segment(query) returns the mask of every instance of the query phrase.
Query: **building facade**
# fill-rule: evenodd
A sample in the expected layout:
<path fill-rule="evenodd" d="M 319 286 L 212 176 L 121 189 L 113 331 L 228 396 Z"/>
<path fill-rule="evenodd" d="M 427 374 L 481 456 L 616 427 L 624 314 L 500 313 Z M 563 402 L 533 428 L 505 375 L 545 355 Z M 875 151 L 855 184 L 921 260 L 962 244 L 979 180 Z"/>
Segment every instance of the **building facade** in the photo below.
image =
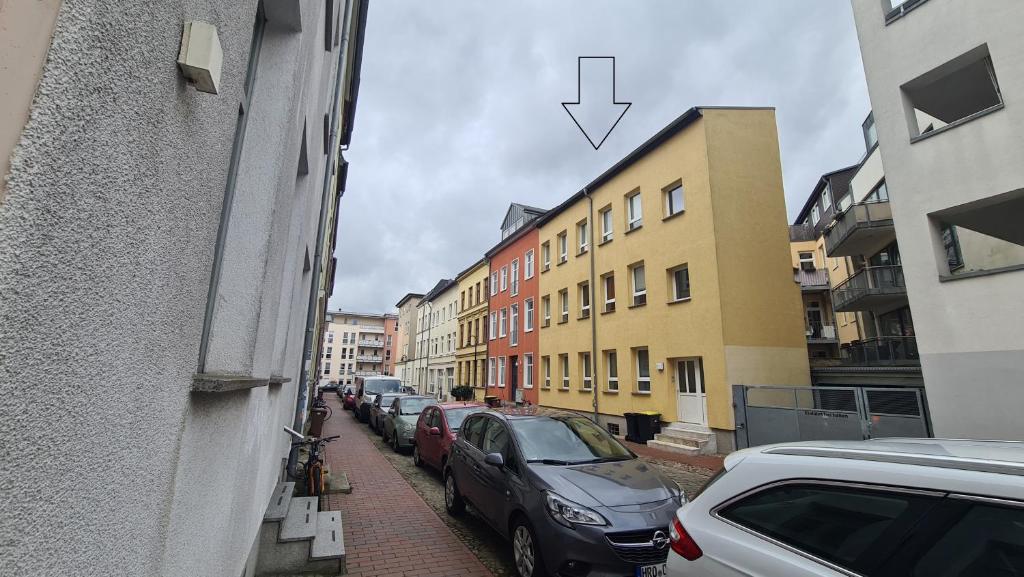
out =
<path fill-rule="evenodd" d="M 483 258 L 456 276 L 459 294 L 457 319 L 458 327 L 458 342 L 456 352 L 456 384 L 470 386 L 483 390 L 486 380 L 487 341 L 485 334 L 487 326 L 489 269 L 487 259 Z M 482 393 L 474 395 L 482 398 Z"/>
<path fill-rule="evenodd" d="M 0 364 L 0 439 L 13 440 L 0 465 L 5 498 L 0 527 L 2 573 L 24 575 L 252 576 L 257 568 L 260 528 L 291 443 L 282 426 L 293 426 L 319 356 L 311 354 L 321 299 L 331 288 L 324 256 L 334 240 L 329 223 L 345 179 L 340 150 L 351 135 L 366 1 L 116 2 L 50 0 L 0 4 L 0 66 L 4 71 L 0 193 Z M 216 94 L 198 92 L 176 66 L 186 23 L 195 19 L 215 26 L 224 55 Z M 74 407 L 75 418 L 54 418 L 52 406 Z M 39 498 L 39 475 L 48 479 L 45 498 Z M 115 483 L 105 463 L 118 463 Z"/>
<path fill-rule="evenodd" d="M 455 361 L 457 332 L 458 328 L 457 318 L 458 284 L 453 280 L 446 279 L 439 282 L 431 292 L 424 296 L 420 306 L 425 324 L 425 330 L 420 330 L 422 348 L 420 362 L 422 369 L 420 382 L 416 389 L 422 394 L 445 398 L 449 393 L 455 382 Z"/>
<path fill-rule="evenodd" d="M 502 241 L 486 253 L 489 263 L 489 288 L 488 292 L 486 396 L 492 396 L 504 401 L 537 404 L 539 399 L 536 386 L 539 334 L 537 329 L 538 279 L 537 264 L 538 238 L 536 220 L 545 210 L 513 203 L 505 215 L 502 226 Z"/>
<path fill-rule="evenodd" d="M 1024 47 L 1020 24 L 1024 19 L 1024 5 L 1014 0 L 992 0 L 981 7 L 973 3 L 924 1 L 886 3 L 873 0 L 852 1 L 886 184 L 892 192 L 889 203 L 902 260 L 901 271 L 914 315 L 915 332 L 934 430 L 936 436 L 1013 439 L 1024 438 L 1024 423 L 1017 410 L 1024 400 L 1024 334 L 1021 330 L 1024 257 L 1024 140 L 1020 136 L 1024 123 L 1024 61 L 1020 57 Z"/>
<path fill-rule="evenodd" d="M 539 219 L 539 404 L 593 413 L 613 433 L 625 434 L 624 412 L 653 411 L 675 426 L 705 435 L 701 450 L 727 452 L 735 446 L 732 385 L 810 385 L 800 292 L 791 273 L 786 217 L 774 110 L 693 108 L 572 197 Z"/>
<path fill-rule="evenodd" d="M 332 311 L 327 313 L 322 351 L 320 382 L 337 383 L 341 385 L 353 385 L 356 376 L 373 376 L 389 374 L 386 357 L 388 325 L 393 328 L 398 315 L 361 313 L 341 311 Z"/>
<path fill-rule="evenodd" d="M 385 331 L 384 336 L 385 342 L 384 347 L 383 374 L 391 376 L 396 374 L 395 370 L 396 366 L 396 352 L 395 348 L 398 329 L 398 316 L 395 314 L 384 314 Z"/>
<path fill-rule="evenodd" d="M 407 293 L 396 305 L 398 310 L 397 329 L 394 348 L 397 359 L 395 365 L 395 375 L 399 377 L 405 386 L 414 386 L 414 381 L 416 350 L 417 320 L 417 306 L 424 295 L 415 293 Z"/>

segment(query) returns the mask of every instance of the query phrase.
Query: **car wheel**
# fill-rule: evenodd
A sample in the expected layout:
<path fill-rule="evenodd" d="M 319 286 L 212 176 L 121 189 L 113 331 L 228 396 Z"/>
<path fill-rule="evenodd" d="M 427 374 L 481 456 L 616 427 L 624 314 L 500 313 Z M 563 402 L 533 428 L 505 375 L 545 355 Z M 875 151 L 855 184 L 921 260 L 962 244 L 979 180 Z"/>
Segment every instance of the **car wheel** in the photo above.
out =
<path fill-rule="evenodd" d="M 413 450 L 412 456 L 413 462 L 416 467 L 423 467 L 423 462 L 419 452 L 418 445 L 414 445 Z"/>
<path fill-rule="evenodd" d="M 387 444 L 389 439 L 387 432 L 386 425 L 384 426 L 386 427 L 382 427 L 382 434 L 381 432 L 382 439 L 385 444 Z"/>
<path fill-rule="evenodd" d="M 444 481 L 445 497 L 445 504 L 447 513 L 452 516 L 459 516 L 463 514 L 465 510 L 465 503 L 459 491 L 453 475 L 449 472 L 445 477 Z"/>
<path fill-rule="evenodd" d="M 392 446 L 393 450 L 397 453 L 401 453 L 401 449 L 398 437 L 397 432 L 393 435 L 392 440 Z"/>
<path fill-rule="evenodd" d="M 540 577 L 545 574 L 539 548 L 533 532 L 531 528 L 525 519 L 520 518 L 515 523 L 512 533 L 512 548 L 514 561 L 518 575 L 522 577 Z"/>

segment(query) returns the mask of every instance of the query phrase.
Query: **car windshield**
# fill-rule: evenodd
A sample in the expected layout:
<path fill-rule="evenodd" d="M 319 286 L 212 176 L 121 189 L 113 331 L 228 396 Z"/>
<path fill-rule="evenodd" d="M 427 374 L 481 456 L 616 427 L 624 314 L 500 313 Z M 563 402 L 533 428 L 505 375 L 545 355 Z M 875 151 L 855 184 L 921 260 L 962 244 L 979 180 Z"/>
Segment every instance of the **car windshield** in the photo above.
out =
<path fill-rule="evenodd" d="M 390 393 L 399 392 L 401 388 L 401 381 L 394 379 L 374 379 L 365 381 L 364 392 L 366 394 Z"/>
<path fill-rule="evenodd" d="M 633 459 L 632 454 L 613 437 L 586 417 L 572 416 L 565 417 L 543 417 L 524 419 L 511 419 L 510 422 L 525 458 L 529 461 L 557 464 L 574 464 Z"/>
<path fill-rule="evenodd" d="M 435 401 L 429 398 L 406 398 L 401 402 L 400 407 L 401 415 L 418 415 L 428 406 L 432 405 Z"/>
<path fill-rule="evenodd" d="M 453 431 L 460 429 L 463 422 L 468 415 L 484 410 L 485 407 L 473 406 L 468 407 L 450 408 L 445 410 L 445 414 L 448 424 L 449 429 Z"/>
<path fill-rule="evenodd" d="M 390 407 L 393 403 L 397 396 L 389 395 L 385 395 L 381 397 L 381 407 L 386 408 Z"/>

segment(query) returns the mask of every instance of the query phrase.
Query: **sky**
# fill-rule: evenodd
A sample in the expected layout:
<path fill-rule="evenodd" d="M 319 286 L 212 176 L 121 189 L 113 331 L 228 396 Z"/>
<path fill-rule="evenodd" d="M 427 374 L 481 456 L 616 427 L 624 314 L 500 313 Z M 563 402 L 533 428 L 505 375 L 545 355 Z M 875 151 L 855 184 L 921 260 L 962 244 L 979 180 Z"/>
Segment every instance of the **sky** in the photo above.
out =
<path fill-rule="evenodd" d="M 587 1 L 373 0 L 369 9 L 353 138 L 345 156 L 351 166 L 339 216 L 336 284 L 329 308 L 363 312 L 389 312 L 407 292 L 426 293 L 442 278 L 454 278 L 500 240 L 500 224 L 511 201 L 546 208 L 555 207 L 692 106 L 770 106 L 776 108 L 788 215 L 792 221 L 821 174 L 858 162 L 864 150 L 860 127 L 870 109 L 850 0 L 649 0 Z M 560 103 L 577 100 L 579 56 L 615 56 L 615 99 L 633 103 L 598 151 L 592 147 Z M 611 86 L 587 74 L 584 88 Z"/>

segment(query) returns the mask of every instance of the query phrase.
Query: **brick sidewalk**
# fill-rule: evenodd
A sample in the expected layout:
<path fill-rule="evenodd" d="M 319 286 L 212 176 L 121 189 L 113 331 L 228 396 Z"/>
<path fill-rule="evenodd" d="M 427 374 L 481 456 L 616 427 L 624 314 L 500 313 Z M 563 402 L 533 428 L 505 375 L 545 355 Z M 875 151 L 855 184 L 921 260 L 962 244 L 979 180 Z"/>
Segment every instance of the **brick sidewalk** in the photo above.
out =
<path fill-rule="evenodd" d="M 340 439 L 327 445 L 326 459 L 330 470 L 345 472 L 354 490 L 350 493 L 327 496 L 328 509 L 341 511 L 346 551 L 347 574 L 356 577 L 444 577 L 448 576 L 491 577 L 491 573 L 451 531 L 384 457 L 360 429 L 366 426 L 357 422 L 350 412 L 343 411 L 333 395 L 327 395 L 334 414 L 325 424 L 324 435 L 343 435 Z"/>
<path fill-rule="evenodd" d="M 646 445 L 620 439 L 622 443 L 638 455 L 645 457 L 670 461 L 682 464 L 711 470 L 716 472 L 723 467 L 724 456 L 715 455 L 704 455 L 690 456 L 664 450 L 652 448 Z"/>

